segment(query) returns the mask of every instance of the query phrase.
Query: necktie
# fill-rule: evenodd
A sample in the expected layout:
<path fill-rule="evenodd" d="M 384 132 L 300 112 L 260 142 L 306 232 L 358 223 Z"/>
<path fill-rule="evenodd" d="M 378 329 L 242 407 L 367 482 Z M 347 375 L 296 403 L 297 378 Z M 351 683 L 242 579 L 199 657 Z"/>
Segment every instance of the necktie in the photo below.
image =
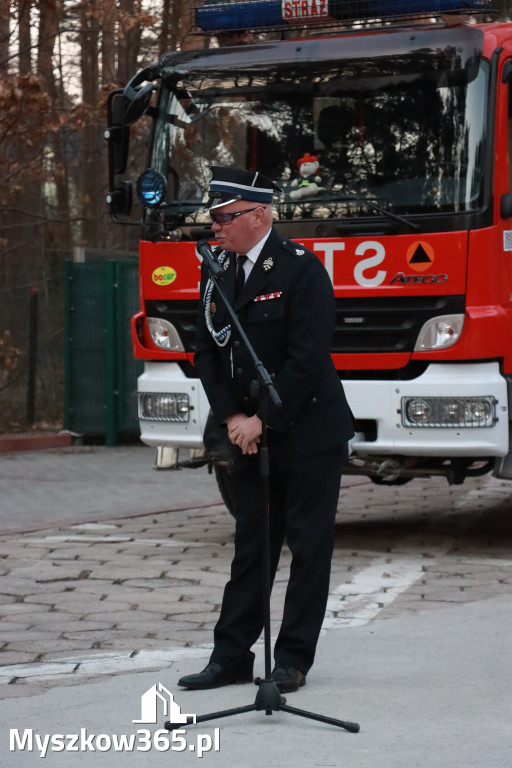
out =
<path fill-rule="evenodd" d="M 242 290 L 245 283 L 245 277 L 244 264 L 247 259 L 247 255 L 239 254 L 237 257 L 236 271 L 235 292 L 235 298 L 238 298 Z"/>

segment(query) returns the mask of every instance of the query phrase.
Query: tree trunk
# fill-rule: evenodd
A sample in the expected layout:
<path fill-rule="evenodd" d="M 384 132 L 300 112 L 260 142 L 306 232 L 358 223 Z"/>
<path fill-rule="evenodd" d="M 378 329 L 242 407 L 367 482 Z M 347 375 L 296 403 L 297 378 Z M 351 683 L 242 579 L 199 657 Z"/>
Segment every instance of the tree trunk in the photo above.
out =
<path fill-rule="evenodd" d="M 116 0 L 103 0 L 102 46 L 101 44 L 102 60 L 101 84 L 106 89 L 110 89 L 115 84 L 116 70 L 115 56 L 116 50 Z"/>
<path fill-rule="evenodd" d="M 138 68 L 137 64 L 140 48 L 141 26 L 137 19 L 137 14 L 140 12 L 141 0 L 120 0 L 120 18 L 119 33 L 118 56 L 118 73 L 117 82 L 123 85 L 135 74 Z"/>
<path fill-rule="evenodd" d="M 3 76 L 7 75 L 8 71 L 8 65 L 10 54 L 9 50 L 10 36 L 9 22 L 10 18 L 10 4 L 9 0 L 0 0 L 0 75 Z"/>
<path fill-rule="evenodd" d="M 46 213 L 54 222 L 52 226 L 53 246 L 63 250 L 69 249 L 71 237 L 67 164 L 65 148 L 67 129 L 66 123 L 61 124 L 60 115 L 64 115 L 68 104 L 62 89 L 63 75 L 59 56 L 58 65 L 54 66 L 55 45 L 58 37 L 63 11 L 62 0 L 46 0 L 40 7 L 40 20 L 37 65 L 37 71 L 45 92 L 51 97 L 51 106 L 47 119 L 48 126 L 47 145 L 51 149 L 46 181 L 53 182 L 55 189 L 55 209 Z M 60 80 L 58 85 L 56 74 Z"/>
<path fill-rule="evenodd" d="M 45 2 L 40 4 L 40 12 L 37 57 L 37 73 L 46 87 L 47 92 L 51 97 L 53 103 L 55 103 L 57 94 L 53 69 L 53 56 L 55 44 L 58 32 L 61 13 L 60 4 L 59 0 L 45 0 Z"/>
<path fill-rule="evenodd" d="M 171 21 L 171 5 L 174 6 L 174 2 L 171 0 L 162 0 L 162 21 L 159 38 L 159 58 L 169 50 L 169 28 Z"/>
<path fill-rule="evenodd" d="M 32 68 L 31 63 L 31 25 L 30 21 L 31 9 L 31 0 L 20 0 L 18 10 L 19 43 L 18 44 L 19 68 L 19 74 L 23 76 L 30 73 Z"/>
<path fill-rule="evenodd" d="M 102 127 L 98 110 L 99 67 L 98 62 L 99 25 L 96 14 L 97 8 L 96 0 L 82 0 L 80 4 L 80 54 L 83 100 L 84 122 L 82 135 L 81 182 L 80 199 L 83 221 L 82 242 L 91 247 L 98 247 L 98 174 L 97 161 L 102 145 Z"/>

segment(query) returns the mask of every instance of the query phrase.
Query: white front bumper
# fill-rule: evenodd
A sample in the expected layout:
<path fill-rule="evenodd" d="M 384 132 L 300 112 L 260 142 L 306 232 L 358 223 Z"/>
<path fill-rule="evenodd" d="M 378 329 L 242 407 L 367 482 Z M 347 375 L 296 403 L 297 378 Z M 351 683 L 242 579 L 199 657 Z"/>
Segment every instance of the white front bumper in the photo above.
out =
<path fill-rule="evenodd" d="M 506 380 L 501 376 L 497 362 L 478 364 L 434 364 L 429 366 L 423 375 L 410 381 L 358 380 L 344 381 L 344 387 L 349 403 L 356 419 L 376 421 L 377 436 L 375 441 L 366 441 L 358 434 L 351 442 L 352 450 L 361 456 L 382 455 L 461 457 L 505 456 L 509 449 L 509 424 Z M 203 448 L 202 437 L 209 410 L 209 404 L 199 379 L 187 378 L 177 363 L 146 362 L 144 372 L 138 379 L 139 392 L 187 393 L 192 408 L 189 421 L 185 423 L 176 422 L 140 421 L 142 442 L 154 447 L 169 446 L 180 449 Z M 482 428 L 418 428 L 404 427 L 401 420 L 401 399 L 406 396 L 453 397 L 493 396 L 497 402 L 496 409 L 497 420 L 494 426 Z"/>
<path fill-rule="evenodd" d="M 189 422 L 172 422 L 139 420 L 142 441 L 151 447 L 168 446 L 179 448 L 190 448 L 195 449 L 203 447 L 202 437 L 209 410 L 209 404 L 199 379 L 186 377 L 178 364 L 171 362 L 146 362 L 144 372 L 138 379 L 138 392 L 167 393 L 183 393 L 188 395 L 191 408 Z"/>
<path fill-rule="evenodd" d="M 389 455 L 457 457 L 504 456 L 509 452 L 509 437 L 507 387 L 505 379 L 501 376 L 498 363 L 477 364 L 431 364 L 419 378 L 408 381 L 345 381 L 344 386 L 348 401 L 356 419 L 375 420 L 377 427 L 376 441 L 366 442 L 357 434 L 351 444 L 352 450 L 361 455 Z M 496 409 L 497 421 L 493 427 L 443 428 L 414 428 L 402 426 L 401 405 L 402 397 L 417 397 L 462 397 L 493 396 L 497 402 Z"/>

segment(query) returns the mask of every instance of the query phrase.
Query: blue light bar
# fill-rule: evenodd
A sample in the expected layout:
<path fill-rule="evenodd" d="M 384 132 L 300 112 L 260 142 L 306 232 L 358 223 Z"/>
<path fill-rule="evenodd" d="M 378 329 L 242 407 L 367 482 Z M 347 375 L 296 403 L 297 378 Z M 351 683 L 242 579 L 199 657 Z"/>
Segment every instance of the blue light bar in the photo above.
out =
<path fill-rule="evenodd" d="M 197 1 L 195 12 L 196 25 L 205 32 L 220 32 L 280 28 L 297 25 L 306 26 L 314 26 L 369 19 L 390 19 L 397 17 L 420 15 L 433 15 L 452 12 L 467 13 L 481 13 L 489 9 L 492 0 L 242 0 L 242 2 L 209 2 L 201 5 Z"/>
<path fill-rule="evenodd" d="M 283 22 L 281 0 L 264 0 L 256 2 L 245 2 L 210 4 L 196 8 L 196 24 L 204 31 L 229 31 L 282 26 Z"/>

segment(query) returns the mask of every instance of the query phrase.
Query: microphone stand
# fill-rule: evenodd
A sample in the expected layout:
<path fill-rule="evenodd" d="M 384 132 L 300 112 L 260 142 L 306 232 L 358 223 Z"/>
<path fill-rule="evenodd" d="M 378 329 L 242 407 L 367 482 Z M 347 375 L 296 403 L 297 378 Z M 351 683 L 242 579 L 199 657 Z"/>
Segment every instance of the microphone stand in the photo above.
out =
<path fill-rule="evenodd" d="M 345 721 L 289 706 L 271 677 L 271 625 L 270 602 L 271 593 L 270 572 L 269 477 L 269 455 L 267 435 L 267 415 L 268 399 L 270 398 L 276 407 L 281 407 L 282 403 L 267 370 L 257 356 L 254 349 L 246 335 L 234 310 L 219 283 L 224 274 L 224 269 L 214 258 L 208 243 L 203 240 L 198 243 L 197 249 L 205 261 L 211 278 L 215 283 L 217 291 L 225 305 L 232 322 L 252 360 L 258 379 L 251 383 L 251 394 L 259 398 L 262 405 L 262 432 L 260 446 L 260 470 L 263 500 L 262 507 L 262 535 L 264 639 L 265 678 L 254 678 L 258 689 L 254 703 L 247 705 L 187 718 L 187 725 L 241 714 L 253 711 L 265 711 L 267 716 L 276 711 L 282 711 L 299 716 L 333 725 L 354 733 L 360 732 L 359 723 Z M 164 728 L 169 731 L 183 728 L 184 724 L 165 721 Z"/>

